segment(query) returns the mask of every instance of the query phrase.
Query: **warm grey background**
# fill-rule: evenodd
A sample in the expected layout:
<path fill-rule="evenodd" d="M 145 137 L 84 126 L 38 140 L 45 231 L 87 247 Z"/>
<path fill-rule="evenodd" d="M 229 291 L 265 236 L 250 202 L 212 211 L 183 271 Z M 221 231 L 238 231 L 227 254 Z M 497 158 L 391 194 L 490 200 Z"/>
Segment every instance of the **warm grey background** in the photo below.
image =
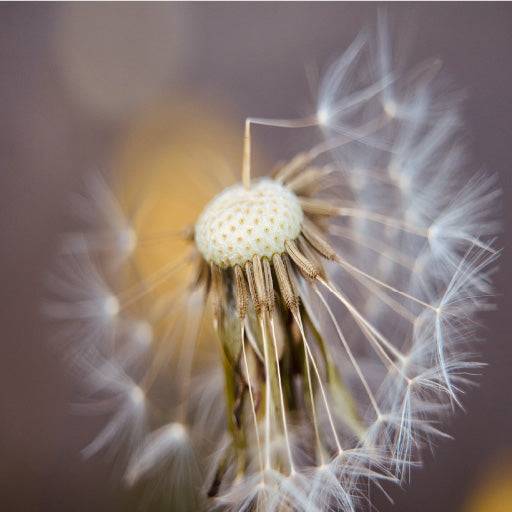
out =
<path fill-rule="evenodd" d="M 67 408 L 72 389 L 56 355 L 49 350 L 48 329 L 38 317 L 37 308 L 42 292 L 41 275 L 52 259 L 57 233 L 65 221 L 66 199 L 87 163 L 106 159 L 114 139 L 125 122 L 160 95 L 180 90 L 198 90 L 230 105 L 241 126 L 245 115 L 294 117 L 310 100 L 304 65 L 315 62 L 319 67 L 344 49 L 364 24 L 375 24 L 377 4 L 300 3 L 95 5 L 84 12 L 67 4 L 1 3 L 0 7 L 0 511 L 86 511 L 137 510 L 128 497 L 117 497 L 109 465 L 100 459 L 83 463 L 77 454 L 94 431 L 94 421 L 71 417 Z M 394 507 L 381 498 L 375 498 L 380 511 L 457 512 L 482 471 L 497 454 L 512 453 L 512 346 L 510 338 L 512 302 L 512 257 L 510 251 L 512 207 L 512 4 L 484 3 L 392 4 L 387 9 L 400 21 L 414 21 L 412 62 L 428 56 L 441 56 L 454 78 L 468 90 L 467 117 L 475 159 L 499 174 L 504 193 L 504 232 L 500 243 L 505 247 L 498 279 L 498 311 L 485 318 L 489 328 L 483 359 L 489 363 L 477 389 L 468 394 L 466 414 L 459 414 L 448 428 L 456 440 L 439 444 L 435 458 L 427 458 L 425 468 L 414 473 L 408 492 L 392 489 Z M 90 50 L 91 67 L 82 69 L 78 50 Z M 77 76 L 65 74 L 77 64 Z M 109 26 L 108 38 L 99 34 Z"/>

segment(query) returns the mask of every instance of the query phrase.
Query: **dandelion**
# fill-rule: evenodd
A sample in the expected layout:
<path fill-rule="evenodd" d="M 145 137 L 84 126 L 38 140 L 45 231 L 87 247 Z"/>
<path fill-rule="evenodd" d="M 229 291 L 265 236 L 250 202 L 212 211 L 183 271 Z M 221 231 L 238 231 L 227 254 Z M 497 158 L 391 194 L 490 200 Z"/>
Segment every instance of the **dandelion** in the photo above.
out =
<path fill-rule="evenodd" d="M 58 271 L 50 282 L 58 298 L 46 307 L 49 314 L 62 323 L 61 340 L 73 340 L 69 364 L 84 383 L 85 403 L 79 406 L 84 412 L 108 415 L 106 426 L 85 450 L 87 456 L 106 448 L 119 455 L 127 486 L 158 478 L 174 510 L 224 510 L 256 512 L 359 510 L 367 498 L 368 485 L 403 481 L 421 459 L 422 449 L 443 435 L 440 420 L 460 403 L 471 374 L 479 369 L 469 349 L 475 333 L 474 314 L 490 306 L 492 264 L 498 256 L 491 239 L 497 228 L 492 211 L 498 195 L 494 178 L 481 173 L 468 179 L 456 94 L 442 94 L 438 86 L 439 62 L 431 61 L 401 75 L 394 64 L 386 21 L 380 23 L 376 45 L 363 32 L 327 72 L 320 86 L 317 113 L 295 121 L 250 118 L 246 119 L 241 183 L 233 183 L 203 204 L 201 213 L 178 231 L 147 239 L 139 235 L 141 218 L 127 216 L 99 176 L 94 176 L 80 206 L 87 217 L 96 216 L 83 231 L 65 237 Z M 262 178 L 251 177 L 251 126 L 256 124 L 296 128 L 320 128 L 324 138 Z M 132 278 L 142 251 L 160 240 L 169 247 L 168 262 L 151 274 Z"/>

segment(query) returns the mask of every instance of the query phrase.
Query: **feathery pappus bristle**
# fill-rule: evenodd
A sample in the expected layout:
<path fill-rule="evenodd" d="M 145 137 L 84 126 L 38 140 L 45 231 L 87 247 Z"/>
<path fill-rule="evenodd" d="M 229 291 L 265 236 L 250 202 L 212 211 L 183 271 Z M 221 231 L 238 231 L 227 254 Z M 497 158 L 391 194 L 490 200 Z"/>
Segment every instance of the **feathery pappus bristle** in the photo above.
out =
<path fill-rule="evenodd" d="M 294 120 L 246 118 L 241 181 L 214 191 L 196 218 L 178 217 L 184 224 L 147 237 L 140 231 L 149 221 L 124 205 L 99 174 L 92 175 L 76 205 L 83 228 L 64 236 L 56 267 L 47 282 L 53 297 L 45 305 L 45 313 L 55 322 L 66 363 L 82 385 L 82 402 L 74 408 L 81 413 L 104 415 L 107 423 L 83 453 L 89 457 L 101 451 L 117 453 L 128 487 L 156 480 L 175 511 L 311 512 L 355 512 L 366 506 L 368 486 L 407 480 L 411 467 L 420 464 L 423 450 L 444 434 L 441 420 L 462 405 L 464 391 L 481 367 L 473 354 L 478 312 L 491 307 L 492 277 L 498 255 L 493 238 L 499 227 L 494 207 L 499 194 L 495 178 L 482 171 L 470 173 L 457 93 L 440 89 L 441 64 L 435 59 L 407 70 L 394 59 L 388 22 L 382 15 L 375 39 L 364 31 L 325 74 L 319 88 L 317 110 L 310 117 Z M 251 177 L 250 125 L 256 124 L 289 128 L 316 127 L 321 138 L 261 179 Z M 151 267 L 148 251 L 159 242 L 169 248 L 165 265 Z M 183 190 L 169 189 L 169 202 L 179 204 Z"/>

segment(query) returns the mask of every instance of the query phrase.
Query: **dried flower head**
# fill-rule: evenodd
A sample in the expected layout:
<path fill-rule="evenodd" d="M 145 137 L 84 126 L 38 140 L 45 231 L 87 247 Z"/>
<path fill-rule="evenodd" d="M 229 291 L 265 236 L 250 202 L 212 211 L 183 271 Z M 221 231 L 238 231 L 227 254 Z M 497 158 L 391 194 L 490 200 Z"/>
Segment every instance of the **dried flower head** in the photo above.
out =
<path fill-rule="evenodd" d="M 497 228 L 491 214 L 497 195 L 494 179 L 481 174 L 468 179 L 462 168 L 466 162 L 456 97 L 438 91 L 439 62 L 424 63 L 403 76 L 395 71 L 385 22 L 379 28 L 376 54 L 367 54 L 370 44 L 363 33 L 328 70 L 320 87 L 317 113 L 296 121 L 247 119 L 242 183 L 233 184 L 211 198 L 197 219 L 184 219 L 179 235 L 166 234 L 170 263 L 137 281 L 127 276 L 150 241 L 140 236 L 135 217 L 129 220 L 99 177 L 93 177 L 81 209 L 100 218 L 90 220 L 92 228 L 67 236 L 60 258 L 60 272 L 51 280 L 61 299 L 47 306 L 50 314 L 64 321 L 62 335 L 73 342 L 68 363 L 84 382 L 89 401 L 82 407 L 110 416 L 104 428 L 84 452 L 89 456 L 105 448 L 122 454 L 127 485 L 159 477 L 174 510 L 223 510 L 261 512 L 308 511 L 355 511 L 365 499 L 368 482 L 401 481 L 420 459 L 422 447 L 441 434 L 438 421 L 460 402 L 466 380 L 477 366 L 467 348 L 474 336 L 474 313 L 485 308 L 492 292 L 489 278 L 496 255 L 490 239 Z M 320 126 L 325 137 L 264 178 L 251 178 L 250 128 L 254 123 L 286 127 Z M 180 200 L 180 189 L 170 190 L 169 202 Z M 152 292 L 164 284 L 169 287 L 158 296 Z M 173 243 L 185 248 L 177 259 Z"/>

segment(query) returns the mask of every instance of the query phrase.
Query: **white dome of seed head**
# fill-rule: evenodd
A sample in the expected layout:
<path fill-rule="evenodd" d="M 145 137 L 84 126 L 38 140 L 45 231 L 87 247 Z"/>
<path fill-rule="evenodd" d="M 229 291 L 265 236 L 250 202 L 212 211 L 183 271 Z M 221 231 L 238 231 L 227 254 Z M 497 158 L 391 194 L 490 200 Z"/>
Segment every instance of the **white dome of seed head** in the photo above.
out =
<path fill-rule="evenodd" d="M 197 247 L 207 262 L 214 263 L 222 268 L 238 265 L 242 266 L 248 261 L 252 261 L 254 255 L 271 259 L 274 253 L 285 253 L 285 242 L 294 240 L 299 236 L 303 219 L 303 212 L 296 195 L 286 187 L 270 179 L 263 179 L 253 182 L 248 190 L 241 183 L 228 188 L 214 198 L 203 211 L 195 227 L 195 241 Z"/>

